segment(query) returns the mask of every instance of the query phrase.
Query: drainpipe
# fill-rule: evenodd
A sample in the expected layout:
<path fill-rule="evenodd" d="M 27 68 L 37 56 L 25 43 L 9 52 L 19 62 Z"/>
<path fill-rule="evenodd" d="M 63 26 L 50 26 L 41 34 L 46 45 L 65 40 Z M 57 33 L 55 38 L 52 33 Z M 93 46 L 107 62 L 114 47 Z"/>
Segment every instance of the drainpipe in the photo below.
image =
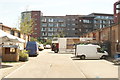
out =
<path fill-rule="evenodd" d="M 120 47 L 119 48 L 120 45 L 120 24 L 118 24 L 118 51 L 120 51 L 120 48 L 119 50 Z"/>

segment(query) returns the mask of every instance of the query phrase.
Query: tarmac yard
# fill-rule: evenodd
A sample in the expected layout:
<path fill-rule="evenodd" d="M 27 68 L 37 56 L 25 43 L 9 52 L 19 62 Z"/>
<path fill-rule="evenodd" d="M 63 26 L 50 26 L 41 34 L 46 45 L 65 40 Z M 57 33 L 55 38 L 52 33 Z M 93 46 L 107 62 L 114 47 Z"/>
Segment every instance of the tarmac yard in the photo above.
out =
<path fill-rule="evenodd" d="M 82 60 L 74 58 L 71 58 L 75 55 L 73 54 L 65 54 L 55 53 L 50 50 L 50 49 L 46 49 L 42 51 L 41 51 L 39 55 L 36 57 L 30 57 L 29 61 L 24 63 L 24 64 L 13 71 L 9 74 L 4 77 L 7 78 L 118 78 L 118 66 L 117 66 L 112 63 L 105 60 Z"/>

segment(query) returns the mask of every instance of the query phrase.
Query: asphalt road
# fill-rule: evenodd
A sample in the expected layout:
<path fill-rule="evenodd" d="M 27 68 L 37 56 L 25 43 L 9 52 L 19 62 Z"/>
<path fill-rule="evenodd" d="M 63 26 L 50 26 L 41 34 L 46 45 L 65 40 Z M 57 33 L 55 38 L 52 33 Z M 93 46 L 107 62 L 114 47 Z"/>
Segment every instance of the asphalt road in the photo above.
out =
<path fill-rule="evenodd" d="M 60 54 L 55 53 L 48 49 L 45 50 L 41 51 L 37 57 L 30 57 L 28 62 L 26 63 L 22 66 L 17 69 L 5 77 L 6 78 L 117 78 L 118 76 L 118 66 L 112 65 L 114 64 L 105 60 L 80 60 L 75 58 L 71 58 L 75 55 L 71 54 Z"/>

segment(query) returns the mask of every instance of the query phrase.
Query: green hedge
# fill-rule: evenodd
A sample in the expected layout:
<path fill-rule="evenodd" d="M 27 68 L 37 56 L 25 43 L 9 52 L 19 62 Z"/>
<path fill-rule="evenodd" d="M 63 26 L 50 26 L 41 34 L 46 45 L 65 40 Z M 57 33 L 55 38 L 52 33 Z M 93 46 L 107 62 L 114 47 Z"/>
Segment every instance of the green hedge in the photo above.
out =
<path fill-rule="evenodd" d="M 20 51 L 19 57 L 19 61 L 28 61 L 29 56 L 28 55 L 27 53 L 29 52 L 25 50 L 21 50 L 23 51 Z"/>

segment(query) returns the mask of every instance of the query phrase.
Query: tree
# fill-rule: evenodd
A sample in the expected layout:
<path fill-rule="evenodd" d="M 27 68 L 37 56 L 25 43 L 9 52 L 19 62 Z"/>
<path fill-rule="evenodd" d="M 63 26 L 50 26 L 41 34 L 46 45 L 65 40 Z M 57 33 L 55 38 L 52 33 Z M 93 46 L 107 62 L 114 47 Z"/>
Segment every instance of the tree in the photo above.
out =
<path fill-rule="evenodd" d="M 52 35 L 53 39 L 55 37 L 60 38 L 61 36 L 61 38 L 65 37 L 65 35 L 63 31 L 59 32 L 59 34 Z"/>
<path fill-rule="evenodd" d="M 31 41 L 37 41 L 37 42 L 39 41 L 35 38 L 31 37 L 30 40 Z"/>
<path fill-rule="evenodd" d="M 59 34 L 59 36 L 63 38 L 64 36 L 65 38 L 65 35 L 63 31 L 62 30 Z"/>
<path fill-rule="evenodd" d="M 21 19 L 20 26 L 20 32 L 24 34 L 30 35 L 33 31 L 32 30 L 34 22 L 33 19 L 32 19 L 27 16 L 28 17 L 25 17 L 22 21 Z"/>

